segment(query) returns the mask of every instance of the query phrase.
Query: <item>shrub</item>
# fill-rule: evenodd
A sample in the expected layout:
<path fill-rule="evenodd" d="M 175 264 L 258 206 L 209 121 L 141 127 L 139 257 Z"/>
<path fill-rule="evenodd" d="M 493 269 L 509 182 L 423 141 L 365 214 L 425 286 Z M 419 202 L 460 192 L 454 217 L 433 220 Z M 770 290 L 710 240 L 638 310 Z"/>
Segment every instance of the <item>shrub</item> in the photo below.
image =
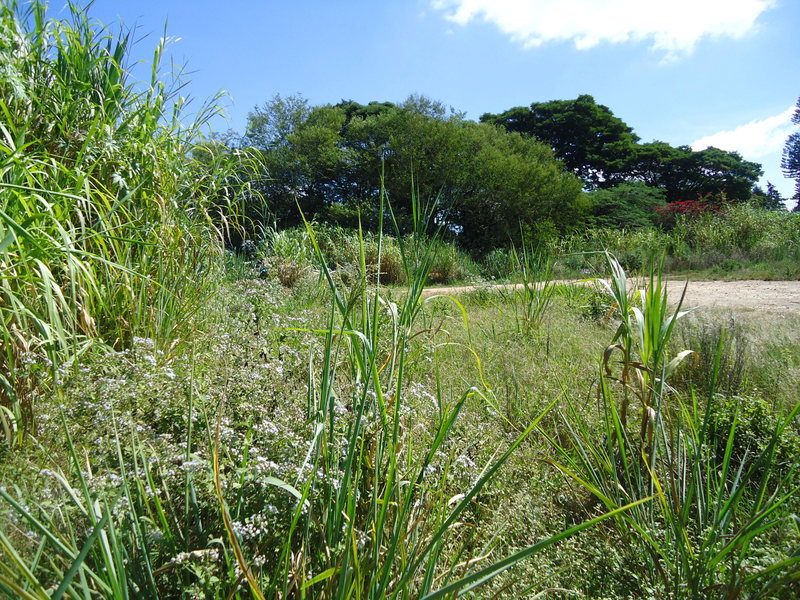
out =
<path fill-rule="evenodd" d="M 507 279 L 511 277 L 516 273 L 517 267 L 517 262 L 511 249 L 498 248 L 489 252 L 484 258 L 482 262 L 483 266 L 483 273 L 488 277 L 494 279 Z"/>
<path fill-rule="evenodd" d="M 588 256 L 578 259 L 576 255 L 607 250 L 614 253 L 626 268 L 634 270 L 647 264 L 652 258 L 665 254 L 665 265 L 671 271 L 701 270 L 716 269 L 721 276 L 743 271 L 750 276 L 777 278 L 797 278 L 800 261 L 800 215 L 786 212 L 769 210 L 749 204 L 717 204 L 698 201 L 704 209 L 680 211 L 677 207 L 669 227 L 639 229 L 595 228 L 563 237 L 550 245 L 550 250 L 560 258 L 556 269 L 573 274 L 580 269 L 584 262 L 597 262 Z"/>
<path fill-rule="evenodd" d="M 652 227 L 658 218 L 658 211 L 665 209 L 666 192 L 662 189 L 653 187 L 640 182 L 621 184 L 611 188 L 599 189 L 588 194 L 591 204 L 590 214 L 586 219 L 588 226 L 595 228 L 623 228 L 627 230 L 631 229 Z"/>
<path fill-rule="evenodd" d="M 744 382 L 748 358 L 751 352 L 746 335 L 733 316 L 726 322 L 710 322 L 695 320 L 692 324 L 681 331 L 680 339 L 682 346 L 692 348 L 696 354 L 694 360 L 688 362 L 675 376 L 675 385 L 683 383 L 686 389 L 692 387 L 704 397 L 714 393 L 737 394 L 741 389 Z"/>
<path fill-rule="evenodd" d="M 386 238 L 381 249 L 380 264 L 378 264 L 378 241 L 369 237 L 364 246 L 365 258 L 367 269 L 367 274 L 371 281 L 376 281 L 379 274 L 381 283 L 388 284 L 405 284 L 407 280 L 399 247 L 393 239 Z M 355 242 L 351 251 L 355 254 L 351 263 L 357 270 L 357 247 Z"/>
<path fill-rule="evenodd" d="M 726 205 L 727 199 L 724 193 L 716 194 L 710 194 L 700 195 L 695 199 L 675 201 L 665 205 L 657 207 L 655 210 L 659 218 L 661 225 L 668 228 L 675 226 L 680 220 L 690 218 L 696 218 L 702 215 L 713 214 L 720 214 Z"/>
<path fill-rule="evenodd" d="M 429 280 L 435 283 L 450 283 L 471 279 L 478 276 L 479 268 L 469 255 L 458 247 L 451 243 L 437 241 L 435 245 Z"/>
<path fill-rule="evenodd" d="M 730 432 L 734 432 L 730 451 L 735 462 L 748 468 L 763 469 L 765 466 L 759 464 L 759 460 L 775 441 L 774 456 L 771 460 L 771 466 L 778 475 L 788 472 L 795 471 L 792 475 L 797 475 L 797 462 L 800 455 L 800 431 L 791 425 L 785 428 L 781 427 L 782 417 L 770 402 L 756 394 L 745 395 L 727 396 L 718 395 L 711 400 L 710 417 L 708 432 L 710 442 L 715 451 L 717 459 L 722 463 L 728 445 Z"/>

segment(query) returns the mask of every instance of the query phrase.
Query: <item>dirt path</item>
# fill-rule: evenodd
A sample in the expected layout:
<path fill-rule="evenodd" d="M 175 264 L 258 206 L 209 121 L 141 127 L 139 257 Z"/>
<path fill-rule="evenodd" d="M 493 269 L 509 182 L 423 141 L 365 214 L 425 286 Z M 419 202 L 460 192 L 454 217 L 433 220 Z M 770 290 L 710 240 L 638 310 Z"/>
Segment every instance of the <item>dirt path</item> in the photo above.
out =
<path fill-rule="evenodd" d="M 800 313 L 800 281 L 779 281 L 745 280 L 741 281 L 689 281 L 684 307 L 700 306 L 727 309 L 749 310 L 776 313 Z M 423 293 L 424 296 L 439 294 L 453 295 L 476 290 L 479 286 L 427 288 Z M 676 300 L 680 297 L 685 281 L 671 280 L 667 283 L 669 297 Z M 502 286 L 510 289 L 512 285 Z"/>

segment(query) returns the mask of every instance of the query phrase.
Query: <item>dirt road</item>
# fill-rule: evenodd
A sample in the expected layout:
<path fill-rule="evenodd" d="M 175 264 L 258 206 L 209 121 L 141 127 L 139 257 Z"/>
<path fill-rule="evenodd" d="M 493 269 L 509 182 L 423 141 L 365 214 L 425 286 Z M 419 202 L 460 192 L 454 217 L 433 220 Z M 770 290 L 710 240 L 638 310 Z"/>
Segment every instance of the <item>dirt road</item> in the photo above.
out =
<path fill-rule="evenodd" d="M 749 310 L 774 313 L 800 313 L 800 281 L 779 281 L 746 280 L 742 281 L 689 281 L 684 307 L 709 307 L 727 309 Z M 439 294 L 453 295 L 478 289 L 474 286 L 444 288 L 427 288 L 424 292 L 424 296 Z M 683 291 L 684 281 L 670 280 L 667 285 L 669 297 L 677 301 Z"/>

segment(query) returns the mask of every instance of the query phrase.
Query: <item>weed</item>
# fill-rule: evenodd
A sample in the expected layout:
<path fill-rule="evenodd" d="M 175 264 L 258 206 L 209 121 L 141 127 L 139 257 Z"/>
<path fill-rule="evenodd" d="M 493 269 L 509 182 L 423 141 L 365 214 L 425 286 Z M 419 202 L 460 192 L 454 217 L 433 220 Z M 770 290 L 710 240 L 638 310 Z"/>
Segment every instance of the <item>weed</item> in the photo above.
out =
<path fill-rule="evenodd" d="M 622 322 L 615 338 L 621 340 L 623 395 L 632 381 L 623 371 L 631 369 L 639 382 L 632 386 L 636 396 L 643 400 L 643 423 L 637 436 L 630 433 L 625 419 L 626 399 L 615 401 L 608 371 L 608 351 L 602 365 L 599 392 L 602 429 L 597 433 L 584 413 L 570 403 L 562 424 L 568 433 L 563 442 L 551 436 L 552 444 L 561 457 L 552 463 L 609 509 L 624 502 L 654 494 L 658 501 L 633 509 L 617 520 L 623 532 L 629 532 L 645 559 L 644 573 L 668 595 L 675 598 L 763 596 L 785 589 L 797 576 L 797 547 L 754 569 L 750 559 L 757 543 L 768 544 L 768 536 L 792 522 L 791 499 L 795 493 L 796 460 L 788 459 L 782 448 L 797 442 L 789 431 L 800 408 L 800 403 L 784 418 L 767 419 L 762 405 L 750 403 L 740 417 L 740 402 L 716 408 L 714 390 L 704 410 L 693 394 L 688 404 L 673 396 L 678 405 L 666 410 L 667 378 L 673 369 L 661 362 L 677 313 L 669 318 L 659 307 L 666 307 L 657 275 L 650 275 L 650 289 L 639 293 L 643 303 L 638 310 L 627 304 L 624 271 L 612 263 L 615 276 L 609 287 L 620 309 Z M 718 382 L 724 341 L 720 339 L 709 378 Z M 765 424 L 764 431 L 753 426 L 748 411 Z M 657 328 L 646 325 L 655 314 Z M 634 347 L 640 359 L 631 363 Z M 625 321 L 629 309 L 635 320 Z M 646 314 L 655 307 L 654 315 Z"/>
<path fill-rule="evenodd" d="M 165 41 L 155 50 L 150 83 L 141 86 L 130 83 L 126 65 L 130 47 L 130 32 L 116 36 L 90 19 L 84 10 L 71 3 L 67 20 L 47 19 L 45 4 L 37 1 L 22 6 L 16 2 L 3 3 L 0 13 L 0 51 L 5 75 L 0 81 L 0 110 L 5 116 L 0 133 L 0 258 L 0 340 L 0 403 L 10 443 L 20 444 L 24 433 L 34 430 L 36 408 L 30 402 L 38 387 L 51 390 L 60 366 L 76 360 L 97 346 L 126 347 L 135 336 L 152 338 L 160 348 L 175 352 L 196 326 L 195 317 L 213 291 L 222 268 L 222 230 L 235 225 L 235 202 L 222 208 L 218 198 L 237 196 L 226 182 L 232 158 L 221 153 L 197 161 L 185 153 L 200 140 L 200 129 L 219 109 L 212 103 L 200 107 L 195 122 L 183 124 L 179 80 L 159 81 L 157 75 Z M 47 369 L 20 369 L 24 360 L 48 365 Z"/>

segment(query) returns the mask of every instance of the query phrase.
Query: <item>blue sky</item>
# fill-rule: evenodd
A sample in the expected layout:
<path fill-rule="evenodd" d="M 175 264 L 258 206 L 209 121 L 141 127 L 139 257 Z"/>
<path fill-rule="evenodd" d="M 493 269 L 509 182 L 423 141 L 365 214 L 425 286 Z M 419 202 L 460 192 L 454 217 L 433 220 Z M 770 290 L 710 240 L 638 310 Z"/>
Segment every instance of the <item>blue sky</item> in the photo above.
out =
<path fill-rule="evenodd" d="M 335 103 L 342 99 L 400 101 L 417 92 L 466 112 L 469 119 L 533 102 L 572 98 L 587 92 L 629 124 L 644 141 L 661 140 L 675 145 L 692 144 L 697 150 L 708 144 L 739 152 L 747 159 L 762 163 L 766 175 L 786 197 L 793 193 L 793 182 L 782 177 L 779 166 L 782 143 L 792 130 L 789 118 L 800 93 L 800 2 L 793 0 L 230 0 L 224 2 L 203 0 L 96 0 L 90 13 L 100 20 L 138 27 L 137 57 L 148 58 L 166 23 L 172 57 L 192 72 L 187 92 L 198 101 L 224 89 L 231 95 L 227 103 L 228 123 L 216 122 L 215 128 L 243 131 L 248 111 L 276 95 L 300 94 L 312 104 Z"/>

